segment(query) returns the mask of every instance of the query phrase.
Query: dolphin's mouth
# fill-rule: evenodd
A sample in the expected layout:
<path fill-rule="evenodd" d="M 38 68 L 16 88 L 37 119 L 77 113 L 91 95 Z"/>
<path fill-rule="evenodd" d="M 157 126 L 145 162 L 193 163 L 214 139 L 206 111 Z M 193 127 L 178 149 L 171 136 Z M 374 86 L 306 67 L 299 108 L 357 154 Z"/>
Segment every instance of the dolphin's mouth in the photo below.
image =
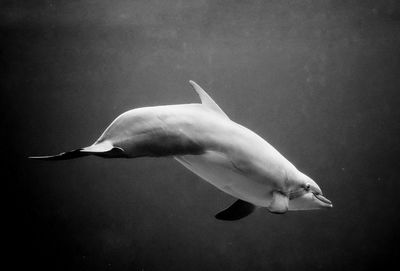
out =
<path fill-rule="evenodd" d="M 325 203 L 332 206 L 332 202 L 331 201 L 320 194 L 313 193 L 316 198 L 324 203 Z"/>
<path fill-rule="evenodd" d="M 311 194 L 318 200 L 322 203 L 324 207 L 333 207 L 333 205 L 331 201 L 323 196 L 323 195 L 317 192 L 313 191 L 308 191 L 305 189 L 299 189 L 301 190 L 293 191 L 290 193 L 289 194 L 289 199 L 292 200 L 297 199 L 295 198 L 300 198 L 309 193 Z"/>
<path fill-rule="evenodd" d="M 303 195 L 308 193 L 309 192 L 304 189 L 300 189 L 300 190 L 290 192 L 289 195 L 289 199 L 291 200 L 296 198 L 299 197 L 303 196 Z"/>

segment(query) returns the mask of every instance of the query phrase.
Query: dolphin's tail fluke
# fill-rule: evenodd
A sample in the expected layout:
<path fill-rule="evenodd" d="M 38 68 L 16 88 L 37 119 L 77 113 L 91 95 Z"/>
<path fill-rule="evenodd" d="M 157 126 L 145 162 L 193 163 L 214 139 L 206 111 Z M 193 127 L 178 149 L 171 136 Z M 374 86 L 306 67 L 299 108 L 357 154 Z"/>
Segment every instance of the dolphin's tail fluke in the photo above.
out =
<path fill-rule="evenodd" d="M 41 156 L 31 156 L 27 158 L 33 159 L 44 160 L 48 161 L 65 160 L 73 159 L 90 155 L 94 155 L 108 158 L 127 157 L 123 149 L 119 147 L 114 147 L 109 141 L 104 141 L 100 143 L 96 143 L 90 146 L 83 148 L 76 149 L 71 151 L 63 152 L 55 155 Z"/>
<path fill-rule="evenodd" d="M 54 155 L 42 156 L 32 156 L 28 157 L 29 159 L 48 160 L 46 161 L 65 160 L 74 159 L 76 158 L 90 155 L 90 153 L 86 152 L 82 152 L 82 149 L 77 149 L 75 150 L 69 151 Z"/>

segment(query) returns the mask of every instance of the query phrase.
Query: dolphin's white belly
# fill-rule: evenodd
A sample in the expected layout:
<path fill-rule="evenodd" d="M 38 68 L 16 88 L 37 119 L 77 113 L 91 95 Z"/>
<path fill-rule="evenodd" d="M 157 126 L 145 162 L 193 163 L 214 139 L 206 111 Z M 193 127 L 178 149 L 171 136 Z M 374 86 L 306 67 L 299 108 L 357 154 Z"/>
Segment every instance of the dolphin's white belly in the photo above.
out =
<path fill-rule="evenodd" d="M 254 204 L 258 206 L 266 207 L 269 206 L 272 198 L 272 187 L 266 183 L 259 182 L 247 177 L 237 169 L 230 159 L 224 153 L 213 151 L 208 151 L 201 155 L 193 155 L 175 156 L 175 159 L 191 171 L 200 177 L 224 192 L 235 197 Z"/>

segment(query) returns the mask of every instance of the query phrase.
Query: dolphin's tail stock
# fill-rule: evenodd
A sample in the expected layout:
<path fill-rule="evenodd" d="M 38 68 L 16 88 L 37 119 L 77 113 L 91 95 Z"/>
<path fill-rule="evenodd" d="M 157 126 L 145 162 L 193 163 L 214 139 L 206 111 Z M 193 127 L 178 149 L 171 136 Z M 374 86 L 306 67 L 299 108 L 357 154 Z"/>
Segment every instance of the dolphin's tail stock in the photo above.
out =
<path fill-rule="evenodd" d="M 127 157 L 123 149 L 119 147 L 115 147 L 108 141 L 104 141 L 100 143 L 97 142 L 90 146 L 83 148 L 76 149 L 71 151 L 63 152 L 55 155 L 41 156 L 31 156 L 27 158 L 33 159 L 44 160 L 48 161 L 65 160 L 73 159 L 81 157 L 90 155 L 94 155 L 106 158 L 120 158 Z"/>

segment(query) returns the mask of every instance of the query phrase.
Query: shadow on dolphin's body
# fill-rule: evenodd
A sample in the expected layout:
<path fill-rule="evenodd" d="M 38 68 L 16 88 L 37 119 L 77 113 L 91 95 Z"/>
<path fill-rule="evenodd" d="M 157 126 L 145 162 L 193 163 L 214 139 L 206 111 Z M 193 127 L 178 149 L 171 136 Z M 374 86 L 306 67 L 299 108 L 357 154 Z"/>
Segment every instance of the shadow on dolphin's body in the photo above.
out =
<path fill-rule="evenodd" d="M 107 128 L 95 143 L 90 146 L 51 156 L 35 156 L 29 158 L 45 160 L 63 160 L 92 155 L 108 158 L 163 157 L 172 157 L 188 169 L 214 186 L 238 199 L 235 203 L 226 209 L 218 213 L 215 217 L 222 220 L 235 220 L 240 219 L 252 213 L 257 207 L 264 207 L 273 213 L 284 213 L 290 210 L 306 210 L 328 208 L 332 207 L 332 203 L 322 195 L 322 191 L 313 180 L 301 172 L 272 146 L 255 133 L 231 120 L 202 88 L 194 82 L 189 81 L 200 97 L 202 103 L 196 104 L 186 104 L 138 108 L 126 112 L 117 117 Z"/>

